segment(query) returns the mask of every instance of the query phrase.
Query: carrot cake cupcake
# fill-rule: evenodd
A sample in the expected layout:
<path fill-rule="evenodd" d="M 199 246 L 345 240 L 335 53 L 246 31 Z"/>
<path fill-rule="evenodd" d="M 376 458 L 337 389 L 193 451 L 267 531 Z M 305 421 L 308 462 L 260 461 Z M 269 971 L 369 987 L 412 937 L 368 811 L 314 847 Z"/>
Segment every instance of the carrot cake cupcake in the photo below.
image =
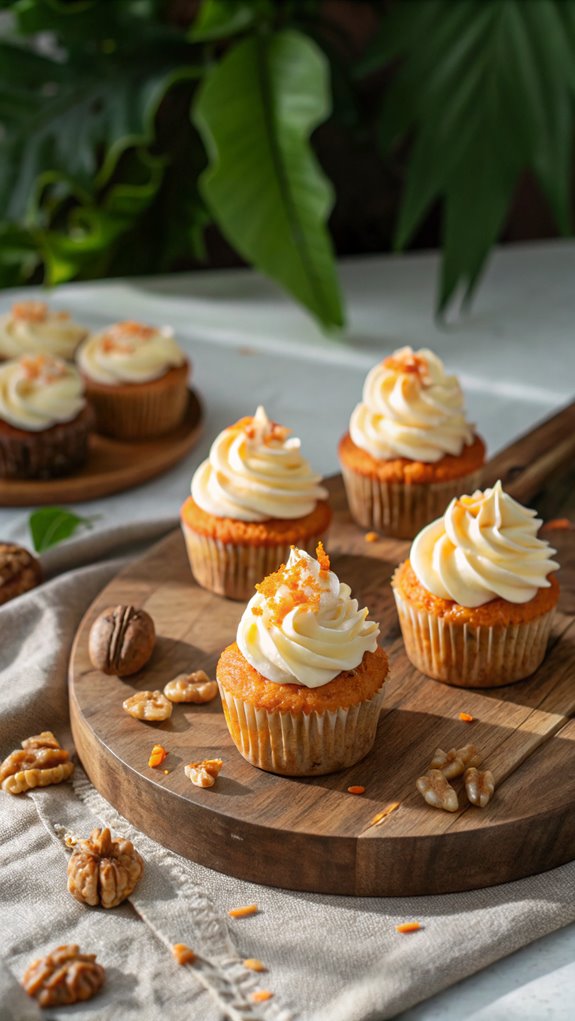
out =
<path fill-rule="evenodd" d="M 0 360 L 9 360 L 24 355 L 45 354 L 73 361 L 76 348 L 87 335 L 88 330 L 73 321 L 68 312 L 53 310 L 43 301 L 29 300 L 13 304 L 9 313 L 0 317 Z"/>
<path fill-rule="evenodd" d="M 425 349 L 414 352 L 411 347 L 403 347 L 374 367 L 365 380 L 362 400 L 353 411 L 348 432 L 339 443 L 339 456 L 351 514 L 359 525 L 401 538 L 411 538 L 427 523 L 443 512 L 449 501 L 464 489 L 470 490 L 480 485 L 481 469 L 485 459 L 485 445 L 465 416 L 462 392 L 457 378 L 446 374 L 443 363 L 432 351 Z"/>
<path fill-rule="evenodd" d="M 306 776 L 333 772 L 354 765 L 370 751 L 374 742 L 388 670 L 387 656 L 377 643 L 379 628 L 351 596 L 351 589 L 331 571 L 329 559 L 320 543 L 317 548 L 317 561 L 303 550 L 293 547 L 287 564 L 258 584 L 256 594 L 249 601 L 238 626 L 236 640 L 221 654 L 216 673 L 226 720 L 232 739 L 243 757 L 261 769 L 287 776 Z"/>
<path fill-rule="evenodd" d="M 534 510 L 527 509 L 511 498 L 497 481 L 494 487 L 452 500 L 443 517 L 424 528 L 412 543 L 409 559 L 397 568 L 392 583 L 407 654 L 412 663 L 426 675 L 456 686 L 493 687 L 515 682 L 535 672 L 544 657 L 560 586 L 553 573 L 560 567 L 551 557 L 556 551 L 536 535 L 541 524 Z"/>
<path fill-rule="evenodd" d="M 181 513 L 182 525 L 192 571 L 199 584 L 216 593 L 237 599 L 249 599 L 256 583 L 287 559 L 291 545 L 296 544 L 307 550 L 314 550 L 319 540 L 324 537 L 331 519 L 327 492 L 301 452 L 299 439 L 290 436 L 290 431 L 269 419 L 263 407 L 258 407 L 255 416 L 244 418 L 220 433 L 212 444 L 208 459 L 199 466 L 193 477 L 190 496 L 183 505 Z"/>
<path fill-rule="evenodd" d="M 86 460 L 88 436 L 93 423 L 93 415 L 84 398 L 82 381 L 76 369 L 61 359 L 43 355 L 23 357 L 0 364 L 0 478 L 31 479 L 50 478 L 68 474 L 79 468 Z"/>
<path fill-rule="evenodd" d="M 85 381 L 87 396 L 95 411 L 98 432 L 120 439 L 135 440 L 158 437 L 170 432 L 180 424 L 187 409 L 189 362 L 176 343 L 171 329 L 154 327 L 131 321 L 124 321 L 111 326 L 102 332 L 91 335 L 80 347 L 77 357 L 77 363 Z"/>

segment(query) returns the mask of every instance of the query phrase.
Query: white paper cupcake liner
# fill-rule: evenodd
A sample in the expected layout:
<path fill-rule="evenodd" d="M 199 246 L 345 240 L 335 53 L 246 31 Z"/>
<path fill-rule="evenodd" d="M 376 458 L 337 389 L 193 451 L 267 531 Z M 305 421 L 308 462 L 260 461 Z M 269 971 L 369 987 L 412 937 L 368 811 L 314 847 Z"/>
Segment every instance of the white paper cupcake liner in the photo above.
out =
<path fill-rule="evenodd" d="M 182 527 L 191 568 L 196 581 L 203 587 L 218 594 L 237 600 L 248 600 L 254 593 L 254 586 L 265 577 L 278 569 L 281 564 L 286 562 L 290 553 L 291 544 L 286 543 L 270 546 L 259 546 L 228 543 L 200 534 L 182 522 Z M 319 541 L 325 541 L 325 533 L 299 541 L 296 545 L 313 555 Z"/>
<path fill-rule="evenodd" d="M 348 768 L 366 756 L 373 746 L 383 699 L 384 685 L 369 699 L 349 708 L 332 711 L 293 714 L 289 712 L 266 712 L 231 694 L 218 682 L 225 716 L 230 734 L 240 754 L 253 765 L 263 770 L 286 776 L 306 776 L 326 774 Z"/>
<path fill-rule="evenodd" d="M 414 607 L 406 601 L 394 586 L 394 594 L 406 652 L 414 666 L 428 676 L 451 685 L 463 687 L 498 687 L 526 678 L 538 668 L 544 658 L 555 608 L 529 621 L 505 626 L 475 626 L 468 623 L 456 624 Z"/>
<path fill-rule="evenodd" d="M 341 468 L 350 511 L 356 523 L 367 529 L 375 529 L 384 534 L 398 538 L 411 539 L 426 525 L 442 515 L 452 499 L 464 493 L 470 493 L 480 487 L 483 472 L 479 469 L 450 481 L 431 483 L 387 483 L 372 477 L 361 475 L 343 464 Z"/>

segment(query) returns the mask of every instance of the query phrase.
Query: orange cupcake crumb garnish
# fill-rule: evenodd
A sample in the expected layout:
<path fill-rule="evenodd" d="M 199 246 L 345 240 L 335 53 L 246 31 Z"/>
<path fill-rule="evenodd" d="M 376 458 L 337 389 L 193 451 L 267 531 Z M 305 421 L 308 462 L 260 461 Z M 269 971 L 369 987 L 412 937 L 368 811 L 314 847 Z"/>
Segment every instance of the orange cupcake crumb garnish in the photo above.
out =
<path fill-rule="evenodd" d="M 381 811 L 375 815 L 374 815 L 369 824 L 369 827 L 381 825 L 390 815 L 400 807 L 400 802 L 392 802 Z"/>
<path fill-rule="evenodd" d="M 324 548 L 323 543 L 319 540 L 316 550 L 316 557 L 319 564 L 321 573 L 329 573 L 330 569 L 330 559 Z"/>
<path fill-rule="evenodd" d="M 117 323 L 111 327 L 102 335 L 101 342 L 102 350 L 108 353 L 116 351 L 120 353 L 132 353 L 135 349 L 134 340 L 146 340 L 153 336 L 156 332 L 155 328 L 146 325 L 135 321 L 128 320 Z"/>
<path fill-rule="evenodd" d="M 32 381 L 41 379 L 47 383 L 53 382 L 58 379 L 66 375 L 66 366 L 45 355 L 36 355 L 34 356 L 23 356 L 20 360 L 20 364 L 26 378 Z"/>
<path fill-rule="evenodd" d="M 275 572 L 265 578 L 255 586 L 257 591 L 269 602 L 270 616 L 270 623 L 280 626 L 287 615 L 297 606 L 304 606 L 313 612 L 317 612 L 319 608 L 321 592 L 318 583 L 308 570 L 304 561 L 301 559 L 289 567 L 284 564 Z M 323 546 L 319 543 L 317 549 L 319 555 L 323 557 L 329 571 L 329 559 L 323 550 Z"/>
<path fill-rule="evenodd" d="M 254 1003 L 258 1003 L 263 1002 L 270 1000 L 273 996 L 272 992 L 268 990 L 257 990 L 251 994 L 251 999 Z"/>
<path fill-rule="evenodd" d="M 34 300 L 13 303 L 11 311 L 12 317 L 29 322 L 43 322 L 47 317 L 48 311 L 48 307 L 45 302 Z"/>
<path fill-rule="evenodd" d="M 422 379 L 428 374 L 428 363 L 425 358 L 414 353 L 399 358 L 394 355 L 389 356 L 383 360 L 383 366 L 399 373 L 415 374 L 419 375 Z"/>
<path fill-rule="evenodd" d="M 572 526 L 571 521 L 567 518 L 559 518 L 555 519 L 552 519 L 544 523 L 542 527 L 545 529 L 556 530 L 569 530 Z"/>
<path fill-rule="evenodd" d="M 378 533 L 374 531 L 370 531 L 365 534 L 364 538 L 366 542 L 371 543 L 378 541 L 379 537 Z"/>
<path fill-rule="evenodd" d="M 171 948 L 174 957 L 178 964 L 182 966 L 186 964 L 190 964 L 196 962 L 197 956 L 191 948 L 185 944 L 181 943 L 173 944 Z"/>
<path fill-rule="evenodd" d="M 395 927 L 396 932 L 405 934 L 421 930 L 423 927 L 420 922 L 414 921 L 416 922 L 408 922 L 397 925 Z"/>
<path fill-rule="evenodd" d="M 229 910 L 228 915 L 232 918 L 242 918 L 254 915 L 254 914 L 258 913 L 258 908 L 256 904 L 246 906 Z"/>
<path fill-rule="evenodd" d="M 458 715 L 459 720 L 469 723 L 474 721 L 475 717 L 467 712 L 460 712 Z"/>
<path fill-rule="evenodd" d="M 354 795 L 362 795 L 366 790 L 365 786 L 359 785 L 353 785 L 347 788 L 347 792 Z"/>

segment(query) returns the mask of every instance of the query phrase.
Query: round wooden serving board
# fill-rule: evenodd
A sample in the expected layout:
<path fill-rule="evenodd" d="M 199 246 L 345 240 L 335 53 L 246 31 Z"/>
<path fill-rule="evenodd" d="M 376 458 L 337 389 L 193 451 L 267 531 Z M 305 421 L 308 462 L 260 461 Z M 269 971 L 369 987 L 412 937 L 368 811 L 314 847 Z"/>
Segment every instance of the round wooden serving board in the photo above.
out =
<path fill-rule="evenodd" d="M 411 666 L 404 653 L 389 581 L 395 565 L 406 555 L 407 544 L 390 540 L 367 543 L 346 512 L 341 478 L 330 480 L 335 516 L 328 546 L 334 569 L 381 624 L 381 643 L 390 655 L 391 672 L 374 750 L 360 763 L 343 773 L 310 779 L 288 779 L 264 773 L 245 762 L 231 742 L 218 699 L 205 706 L 175 705 L 171 720 L 157 726 L 136 721 L 122 711 L 122 701 L 136 690 L 160 688 L 179 672 L 204 669 L 213 677 L 218 654 L 233 639 L 243 606 L 199 589 L 191 577 L 181 536 L 176 531 L 114 579 L 91 606 L 78 632 L 70 664 L 70 701 L 73 736 L 83 766 L 98 790 L 130 821 L 164 845 L 201 864 L 250 881 L 298 890 L 355 895 L 404 895 L 435 894 L 492 885 L 548 869 L 575 857 L 575 721 L 568 721 L 575 707 L 575 545 L 572 531 L 557 530 L 547 536 L 560 551 L 562 595 L 547 658 L 535 676 L 517 685 L 483 691 L 452 688 L 424 677 Z M 122 602 L 144 607 L 155 619 L 159 639 L 151 661 L 142 672 L 124 681 L 94 671 L 88 657 L 88 632 L 93 619 L 104 607 Z M 471 741 L 477 744 L 496 778 L 494 801 L 484 811 L 467 805 L 463 795 L 459 812 L 453 815 L 429 808 L 415 790 L 415 781 L 425 770 L 435 749 L 457 747 Z M 225 765 L 214 789 L 196 789 L 183 773 L 185 762 L 221 755 Z M 167 775 L 146 765 L 155 742 L 168 748 Z M 381 826 L 369 826 L 373 815 L 395 800 L 401 805 Z M 350 785 L 365 785 L 363 797 L 346 793 Z M 473 724 L 458 720 L 460 710 L 475 716 Z"/>
<path fill-rule="evenodd" d="M 165 436 L 155 439 L 129 442 L 116 440 L 94 432 L 91 436 L 87 462 L 82 469 L 73 475 L 51 480 L 0 480 L 0 506 L 34 506 L 65 503 L 80 503 L 96 499 L 137 486 L 163 473 L 182 459 L 193 448 L 201 433 L 203 411 L 198 395 L 190 389 L 186 414 L 179 427 Z"/>

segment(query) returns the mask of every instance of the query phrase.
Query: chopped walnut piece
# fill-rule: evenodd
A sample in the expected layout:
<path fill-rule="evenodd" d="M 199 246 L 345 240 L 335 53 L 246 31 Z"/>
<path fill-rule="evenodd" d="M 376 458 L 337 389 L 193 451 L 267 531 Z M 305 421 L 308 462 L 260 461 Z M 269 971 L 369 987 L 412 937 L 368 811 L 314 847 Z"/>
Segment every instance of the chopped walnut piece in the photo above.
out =
<path fill-rule="evenodd" d="M 426 802 L 433 807 L 445 810 L 451 812 L 457 811 L 459 807 L 457 795 L 455 791 L 448 782 L 444 774 L 438 769 L 430 769 L 426 775 L 419 778 L 416 782 L 416 786 Z"/>
<path fill-rule="evenodd" d="M 123 709 L 135 719 L 151 722 L 164 721 L 170 717 L 173 709 L 172 704 L 160 690 L 152 691 L 147 690 L 138 692 L 123 701 Z"/>
<path fill-rule="evenodd" d="M 100 905 L 105 908 L 112 908 L 123 902 L 133 892 L 143 873 L 144 865 L 141 857 L 129 839 L 112 837 L 109 828 L 94 829 L 89 838 L 80 840 L 75 848 L 68 864 L 68 890 L 79 902 L 94 906 Z"/>
<path fill-rule="evenodd" d="M 182 943 L 172 944 L 172 953 L 177 963 L 180 965 L 192 964 L 197 960 L 197 956 L 191 948 L 185 944 Z"/>
<path fill-rule="evenodd" d="M 216 680 L 211 680 L 204 671 L 200 670 L 189 674 L 180 674 L 164 686 L 164 694 L 171 702 L 180 703 L 190 703 L 201 704 L 206 703 L 214 699 L 218 692 L 218 686 Z"/>
<path fill-rule="evenodd" d="M 58 947 L 47 955 L 34 961 L 27 969 L 22 980 L 22 985 L 29 996 L 36 999 L 41 1007 L 56 1007 L 70 1005 L 91 999 L 101 988 L 105 980 L 105 972 L 103 967 L 96 963 L 96 954 L 81 954 L 78 945 L 64 945 Z"/>
<path fill-rule="evenodd" d="M 452 779 L 464 774 L 466 768 L 473 766 L 479 766 L 482 760 L 481 756 L 477 748 L 473 744 L 469 744 L 459 749 L 452 748 L 448 753 L 439 748 L 436 749 L 430 764 L 430 769 L 439 769 L 447 779 Z"/>
<path fill-rule="evenodd" d="M 0 765 L 0 784 L 3 790 L 15 795 L 37 787 L 43 787 L 65 781 L 75 769 L 68 752 L 60 747 L 52 732 L 47 731 L 22 741 L 22 749 L 14 750 Z"/>
<path fill-rule="evenodd" d="M 185 774 L 191 780 L 193 784 L 202 788 L 207 788 L 213 786 L 221 770 L 223 763 L 222 759 L 213 759 L 209 760 L 204 760 L 200 762 L 190 763 L 184 767 Z"/>
<path fill-rule="evenodd" d="M 487 806 L 493 796 L 495 787 L 493 773 L 489 770 L 481 771 L 474 767 L 471 767 L 466 770 L 464 777 L 464 783 L 468 799 L 473 805 L 483 808 Z"/>

